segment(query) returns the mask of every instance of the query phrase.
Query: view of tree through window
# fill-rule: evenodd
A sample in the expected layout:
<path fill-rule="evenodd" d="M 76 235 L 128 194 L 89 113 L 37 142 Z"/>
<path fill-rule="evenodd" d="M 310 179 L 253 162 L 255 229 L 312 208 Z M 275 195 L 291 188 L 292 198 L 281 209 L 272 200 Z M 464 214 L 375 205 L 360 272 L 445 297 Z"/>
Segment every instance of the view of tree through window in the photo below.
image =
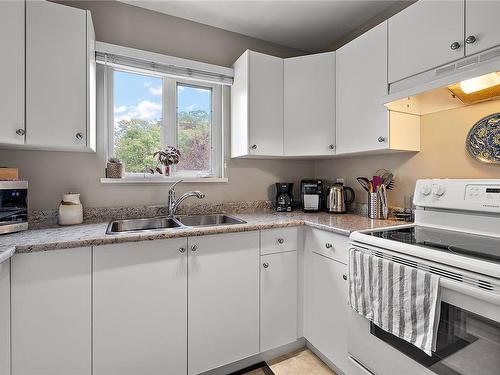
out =
<path fill-rule="evenodd" d="M 144 173 L 147 166 L 155 166 L 156 162 L 153 156 L 155 151 L 170 145 L 178 148 L 181 154 L 180 161 L 176 166 L 176 173 L 182 175 L 196 174 L 207 175 L 212 172 L 212 149 L 211 138 L 212 116 L 212 88 L 182 83 L 170 79 L 127 71 L 113 70 L 114 121 L 113 136 L 113 154 L 123 162 L 126 173 Z M 175 85 L 176 95 L 171 97 L 164 98 L 163 88 L 169 85 Z M 177 99 L 175 105 L 177 109 L 175 113 L 168 113 L 163 103 L 169 103 L 167 108 L 171 108 L 169 101 Z M 172 92 L 169 88 L 164 90 Z"/>
<path fill-rule="evenodd" d="M 163 114 L 162 107 L 162 95 L 163 79 L 158 77 L 114 70 L 114 153 L 124 164 L 125 171 L 129 173 L 144 172 L 147 165 L 156 165 L 152 154 L 161 148 L 161 131 Z"/>
<path fill-rule="evenodd" d="M 179 84 L 177 86 L 177 126 L 178 146 L 181 153 L 181 158 L 177 168 L 178 171 L 210 172 L 211 160 L 211 97 L 212 93 L 210 88 L 206 88 Z"/>

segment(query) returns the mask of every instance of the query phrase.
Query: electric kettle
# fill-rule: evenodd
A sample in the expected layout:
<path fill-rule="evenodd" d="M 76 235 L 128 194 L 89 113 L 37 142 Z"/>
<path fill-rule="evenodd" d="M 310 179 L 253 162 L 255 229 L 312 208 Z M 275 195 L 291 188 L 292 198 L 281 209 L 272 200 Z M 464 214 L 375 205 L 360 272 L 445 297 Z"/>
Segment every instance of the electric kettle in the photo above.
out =
<path fill-rule="evenodd" d="M 349 187 L 345 186 L 341 183 L 336 183 L 328 188 L 326 199 L 326 211 L 329 213 L 347 213 L 347 206 L 353 202 L 355 197 L 355 193 L 353 189 Z"/>

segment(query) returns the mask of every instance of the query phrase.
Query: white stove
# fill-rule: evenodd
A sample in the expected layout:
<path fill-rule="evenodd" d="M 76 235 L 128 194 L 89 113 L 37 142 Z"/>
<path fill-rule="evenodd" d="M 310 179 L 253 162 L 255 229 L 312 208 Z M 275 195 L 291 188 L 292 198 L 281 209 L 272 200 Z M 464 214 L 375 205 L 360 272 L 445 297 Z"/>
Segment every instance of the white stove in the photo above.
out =
<path fill-rule="evenodd" d="M 416 208 L 414 224 L 352 233 L 350 238 L 352 247 L 392 261 L 412 267 L 426 270 L 440 276 L 441 310 L 437 351 L 430 356 L 375 326 L 364 318 L 353 312 L 349 348 L 350 356 L 372 373 L 383 375 L 401 374 L 486 375 L 500 374 L 500 180 L 419 180 L 416 185 L 414 199 Z"/>

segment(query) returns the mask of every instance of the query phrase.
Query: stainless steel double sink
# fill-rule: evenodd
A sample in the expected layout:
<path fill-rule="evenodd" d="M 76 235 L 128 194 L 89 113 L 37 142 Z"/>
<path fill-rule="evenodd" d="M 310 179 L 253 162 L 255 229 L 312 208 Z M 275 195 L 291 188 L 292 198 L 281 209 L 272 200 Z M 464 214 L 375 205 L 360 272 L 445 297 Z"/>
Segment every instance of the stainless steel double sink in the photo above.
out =
<path fill-rule="evenodd" d="M 171 229 L 191 227 L 218 226 L 225 225 L 243 224 L 247 221 L 229 215 L 221 214 L 212 214 L 208 215 L 189 215 L 172 218 L 164 216 L 159 217 L 117 220 L 111 221 L 108 225 L 106 232 L 106 234 L 113 234 L 135 232 L 140 232 L 156 230 Z"/>

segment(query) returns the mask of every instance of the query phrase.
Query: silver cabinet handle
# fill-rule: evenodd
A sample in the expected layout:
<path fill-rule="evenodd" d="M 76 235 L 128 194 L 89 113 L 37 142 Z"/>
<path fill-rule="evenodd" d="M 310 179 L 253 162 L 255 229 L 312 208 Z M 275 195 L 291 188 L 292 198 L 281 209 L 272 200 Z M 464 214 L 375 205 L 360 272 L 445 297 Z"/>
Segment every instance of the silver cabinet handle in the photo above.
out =
<path fill-rule="evenodd" d="M 250 146 L 251 151 L 252 150 L 256 150 L 257 149 L 257 145 L 255 144 L 254 144 Z"/>
<path fill-rule="evenodd" d="M 342 276 L 344 280 L 347 280 L 348 278 L 346 274 L 342 274 L 344 275 Z"/>
<path fill-rule="evenodd" d="M 25 130 L 23 129 L 17 129 L 16 132 L 16 134 L 20 136 L 24 136 L 25 134 Z"/>
<path fill-rule="evenodd" d="M 386 138 L 382 136 L 379 136 L 378 138 L 378 142 L 381 143 L 385 142 L 386 140 Z"/>
<path fill-rule="evenodd" d="M 263 263 L 263 267 L 267 269 L 269 267 L 269 263 L 268 262 L 264 262 L 266 263 Z"/>
<path fill-rule="evenodd" d="M 330 243 L 326 243 L 325 246 L 328 250 L 329 249 L 333 247 L 334 246 Z"/>
<path fill-rule="evenodd" d="M 327 147 L 331 150 L 334 150 L 335 149 L 335 145 L 331 144 Z"/>
<path fill-rule="evenodd" d="M 197 251 L 198 247 L 197 245 L 192 245 L 191 247 L 191 251 L 193 251 L 193 252 Z"/>
<path fill-rule="evenodd" d="M 83 138 L 83 134 L 81 132 L 77 132 L 79 133 L 76 133 L 75 137 L 77 138 L 75 139 L 82 140 Z"/>
<path fill-rule="evenodd" d="M 477 38 L 473 35 L 471 35 L 467 37 L 465 41 L 468 44 L 474 44 L 477 40 Z"/>
<path fill-rule="evenodd" d="M 179 250 L 180 253 L 184 253 L 186 250 L 186 248 L 184 247 L 180 247 Z"/>
<path fill-rule="evenodd" d="M 462 45 L 458 42 L 453 42 L 450 46 L 451 50 L 458 50 L 461 46 Z"/>
<path fill-rule="evenodd" d="M 284 239 L 282 238 L 278 238 L 277 242 L 280 244 L 283 244 L 284 243 Z"/>

